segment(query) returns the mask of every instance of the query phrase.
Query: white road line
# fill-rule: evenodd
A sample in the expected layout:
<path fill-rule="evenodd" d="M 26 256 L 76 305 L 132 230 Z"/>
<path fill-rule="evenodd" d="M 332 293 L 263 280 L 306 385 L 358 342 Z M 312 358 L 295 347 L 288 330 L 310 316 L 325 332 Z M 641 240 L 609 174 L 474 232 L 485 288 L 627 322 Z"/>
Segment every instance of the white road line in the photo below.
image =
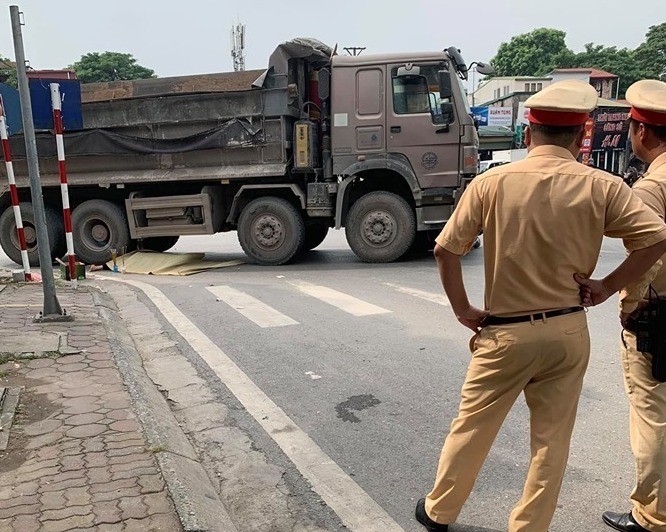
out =
<path fill-rule="evenodd" d="M 219 299 L 262 328 L 279 327 L 298 324 L 298 322 L 283 314 L 259 300 L 249 295 L 228 286 L 213 286 L 206 289 L 212 293 Z"/>
<path fill-rule="evenodd" d="M 164 316 L 210 367 L 247 410 L 279 446 L 321 497 L 349 529 L 362 532 L 398 532 L 404 530 L 359 486 L 301 429 L 215 344 L 199 329 L 157 288 L 143 282 L 124 279 L 101 277 L 108 280 L 126 283 L 142 290 Z"/>
<path fill-rule="evenodd" d="M 401 292 L 418 298 L 435 303 L 443 306 L 450 307 L 450 303 L 448 299 L 445 295 L 441 294 L 436 294 L 416 289 L 401 286 L 390 283 L 383 283 L 384 285 L 392 288 L 399 292 Z"/>
<path fill-rule="evenodd" d="M 292 285 L 302 292 L 306 294 L 338 308 L 357 317 L 370 315 L 391 313 L 391 311 L 375 305 L 371 304 L 349 295 L 330 288 L 302 281 L 287 281 Z"/>

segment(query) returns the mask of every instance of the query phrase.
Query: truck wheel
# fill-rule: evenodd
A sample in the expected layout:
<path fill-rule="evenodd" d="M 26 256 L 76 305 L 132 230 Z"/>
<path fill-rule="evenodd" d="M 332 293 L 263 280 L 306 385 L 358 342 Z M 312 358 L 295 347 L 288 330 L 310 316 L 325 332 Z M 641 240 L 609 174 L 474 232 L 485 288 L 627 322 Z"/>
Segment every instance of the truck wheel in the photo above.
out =
<path fill-rule="evenodd" d="M 122 208 L 115 204 L 105 200 L 89 200 L 82 203 L 75 208 L 72 215 L 73 235 L 76 256 L 83 262 L 89 264 L 103 264 L 112 259 L 112 249 L 116 249 L 117 253 L 121 254 L 123 246 L 128 249 L 131 243 L 128 224 L 125 212 Z"/>
<path fill-rule="evenodd" d="M 355 202 L 349 212 L 345 228 L 347 240 L 351 248 L 358 257 L 365 262 L 382 263 L 395 261 L 408 251 L 414 240 L 416 232 L 416 225 L 414 213 L 407 201 L 394 193 L 380 191 L 366 194 Z"/>
<path fill-rule="evenodd" d="M 305 238 L 302 251 L 309 251 L 320 245 L 325 239 L 329 230 L 329 225 L 319 222 L 311 222 L 305 224 Z"/>
<path fill-rule="evenodd" d="M 7 256 L 17 264 L 22 265 L 19 241 L 14 214 L 13 207 L 9 206 L 0 217 L 0 245 Z M 45 207 L 47 231 L 49 242 L 49 251 L 52 258 L 59 257 L 65 254 L 66 248 L 64 230 L 64 223 L 61 215 L 56 210 L 49 207 Z M 19 204 L 23 223 L 30 266 L 39 266 L 39 260 L 34 211 L 31 202 L 23 202 Z"/>
<path fill-rule="evenodd" d="M 281 265 L 292 259 L 303 246 L 305 237 L 305 226 L 302 216 L 292 204 L 282 198 L 272 197 L 263 197 L 252 201 L 242 210 L 238 223 L 238 235 L 239 241 L 246 255 L 258 264 L 267 265 Z"/>
<path fill-rule="evenodd" d="M 139 249 L 144 250 L 149 250 L 157 252 L 162 252 L 166 251 L 174 246 L 178 242 L 179 238 L 178 236 L 165 236 L 163 237 L 151 237 L 145 238 L 141 241 L 137 242 Z"/>

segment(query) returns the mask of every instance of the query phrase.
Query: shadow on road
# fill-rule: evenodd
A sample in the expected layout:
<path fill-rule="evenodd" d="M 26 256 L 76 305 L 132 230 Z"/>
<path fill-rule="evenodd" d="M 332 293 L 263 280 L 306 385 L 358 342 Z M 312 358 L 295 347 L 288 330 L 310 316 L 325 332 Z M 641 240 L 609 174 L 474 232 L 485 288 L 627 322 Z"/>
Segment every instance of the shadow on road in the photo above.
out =
<path fill-rule="evenodd" d="M 462 524 L 454 524 L 449 527 L 450 532 L 501 532 L 501 531 L 493 529 L 484 528 L 471 526 Z"/>

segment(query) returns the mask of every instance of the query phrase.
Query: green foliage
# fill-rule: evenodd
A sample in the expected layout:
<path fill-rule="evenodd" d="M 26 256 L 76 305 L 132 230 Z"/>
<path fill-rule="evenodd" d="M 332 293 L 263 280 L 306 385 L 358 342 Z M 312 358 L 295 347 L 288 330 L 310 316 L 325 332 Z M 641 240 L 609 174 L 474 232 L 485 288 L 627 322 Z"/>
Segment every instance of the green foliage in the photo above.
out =
<path fill-rule="evenodd" d="M 0 81 L 9 85 L 15 88 L 18 86 L 16 71 L 14 68 L 4 68 L 3 64 L 0 68 Z M 0 61 L 7 62 L 11 62 L 11 60 L 0 53 Z"/>
<path fill-rule="evenodd" d="M 500 44 L 496 55 L 491 61 L 497 76 L 544 76 L 554 69 L 575 67 L 600 69 L 618 75 L 620 79 L 619 96 L 623 98 L 627 88 L 637 80 L 653 78 L 666 80 L 666 22 L 649 28 L 643 43 L 634 50 L 587 43 L 583 51 L 576 53 L 566 47 L 565 32 L 550 28 L 542 28 L 513 37 L 510 41 Z"/>
<path fill-rule="evenodd" d="M 108 52 L 100 53 L 94 52 L 83 55 L 81 59 L 68 67 L 76 72 L 78 78 L 84 83 L 124 80 L 143 79 L 156 77 L 153 70 L 137 64 L 135 59 L 130 53 Z"/>
<path fill-rule="evenodd" d="M 567 47 L 565 41 L 566 33 L 559 30 L 547 28 L 539 28 L 531 32 L 513 37 L 508 43 L 502 43 L 499 47 L 496 55 L 491 61 L 497 76 L 543 76 L 558 66 L 571 61 L 574 54 Z"/>
<path fill-rule="evenodd" d="M 646 39 L 635 51 L 635 58 L 638 68 L 646 75 L 642 76 L 646 78 L 663 79 L 666 81 L 666 22 L 655 26 L 651 26 L 646 34 Z"/>

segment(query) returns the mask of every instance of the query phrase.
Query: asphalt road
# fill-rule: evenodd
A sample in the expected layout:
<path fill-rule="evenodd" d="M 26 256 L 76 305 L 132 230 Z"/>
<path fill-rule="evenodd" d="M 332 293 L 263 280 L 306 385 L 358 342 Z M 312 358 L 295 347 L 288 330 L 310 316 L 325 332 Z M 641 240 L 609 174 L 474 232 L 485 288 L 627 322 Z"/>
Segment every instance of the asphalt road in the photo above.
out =
<path fill-rule="evenodd" d="M 468 331 L 456 322 L 442 295 L 433 259 L 427 255 L 409 261 L 385 265 L 361 264 L 346 245 L 342 232 L 332 232 L 322 246 L 292 265 L 271 268 L 243 265 L 181 278 L 130 276 L 156 286 L 212 340 L 348 474 L 406 530 L 423 530 L 413 519 L 413 504 L 430 489 L 441 445 L 455 413 L 468 359 Z M 619 358 L 619 330 L 615 302 L 610 302 L 588 312 L 593 354 L 581 400 L 568 469 L 551 532 L 604 531 L 599 514 L 608 509 L 625 512 L 629 507 L 628 497 L 634 476 L 628 436 L 628 409 L 622 385 Z M 522 397 L 508 416 L 465 507 L 454 531 L 505 531 L 508 514 L 520 495 L 529 456 L 529 426 L 526 406 Z M 171 251 L 205 251 L 211 260 L 244 258 L 233 234 L 210 237 L 187 237 Z M 483 289 L 482 249 L 463 258 L 464 274 L 471 300 L 480 306 Z M 605 241 L 596 274 L 602 275 L 619 263 L 624 255 L 620 241 Z M 0 255 L 0 267 L 17 267 Z"/>

